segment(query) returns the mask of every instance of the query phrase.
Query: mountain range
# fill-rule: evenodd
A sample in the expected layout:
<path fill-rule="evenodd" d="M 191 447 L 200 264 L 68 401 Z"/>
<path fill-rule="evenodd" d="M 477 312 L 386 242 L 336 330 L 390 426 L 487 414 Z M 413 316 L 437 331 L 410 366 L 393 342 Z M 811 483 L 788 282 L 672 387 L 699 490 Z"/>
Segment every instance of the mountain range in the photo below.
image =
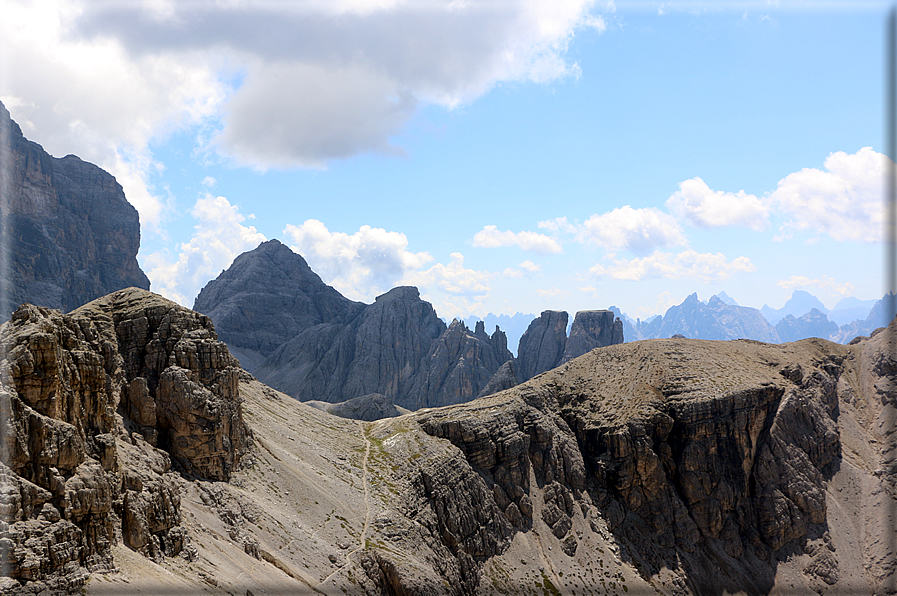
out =
<path fill-rule="evenodd" d="M 0 156 L 14 164 L 0 189 L 17 214 L 6 223 L 14 242 L 3 287 L 14 289 L 7 306 L 24 297 L 0 328 L 0 592 L 7 594 L 322 594 L 345 595 L 628 594 L 893 594 L 897 552 L 894 542 L 897 480 L 894 422 L 897 416 L 897 318 L 884 330 L 867 327 L 893 315 L 893 296 L 877 301 L 867 316 L 837 329 L 848 345 L 815 338 L 777 344 L 767 339 L 835 328 L 823 309 L 784 313 L 775 324 L 722 294 L 702 303 L 695 293 L 660 317 L 634 322 L 614 308 L 567 313 L 548 309 L 529 321 L 514 357 L 500 328 L 487 335 L 484 323 L 443 322 L 414 287 L 397 287 L 369 304 L 348 300 L 323 282 L 299 255 L 274 239 L 243 255 L 202 290 L 192 311 L 129 282 L 148 285 L 135 260 L 139 223 L 111 176 L 71 156 L 56 162 L 22 137 L 7 115 Z M 113 231 L 99 221 L 104 208 L 120 226 Z M 675 336 L 633 341 L 639 333 Z"/>

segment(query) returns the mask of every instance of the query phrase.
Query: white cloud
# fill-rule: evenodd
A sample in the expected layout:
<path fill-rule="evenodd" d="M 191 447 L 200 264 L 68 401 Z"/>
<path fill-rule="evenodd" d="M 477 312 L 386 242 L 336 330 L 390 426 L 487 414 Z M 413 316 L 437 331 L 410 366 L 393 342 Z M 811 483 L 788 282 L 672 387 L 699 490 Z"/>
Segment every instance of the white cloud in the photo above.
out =
<path fill-rule="evenodd" d="M 424 271 L 414 271 L 406 274 L 403 283 L 422 287 L 433 286 L 446 293 L 458 296 L 476 297 L 480 300 L 487 295 L 491 289 L 490 281 L 494 274 L 489 272 L 464 268 L 464 258 L 462 254 L 456 252 L 450 254 L 450 262 L 447 266 L 439 263 Z"/>
<path fill-rule="evenodd" d="M 407 272 L 416 270 L 434 259 L 427 252 L 414 253 L 407 251 L 408 241 L 405 234 L 363 225 L 356 233 L 331 232 L 321 221 L 309 219 L 299 226 L 288 224 L 283 234 L 293 243 L 290 247 L 305 258 L 313 270 L 347 297 L 358 300 L 370 300 L 393 287 Z"/>
<path fill-rule="evenodd" d="M 825 291 L 831 295 L 844 296 L 850 296 L 854 294 L 854 288 L 853 284 L 849 282 L 839 283 L 832 278 L 824 275 L 820 278 L 816 279 L 812 279 L 805 276 L 797 276 L 795 275 L 776 283 L 777 286 L 789 291 L 800 288 L 806 288 L 815 287 Z"/>
<path fill-rule="evenodd" d="M 646 208 L 634 209 L 628 205 L 600 215 L 593 215 L 581 225 L 575 226 L 578 240 L 598 245 L 611 250 L 629 250 L 637 254 L 646 254 L 659 247 L 681 245 L 686 245 L 686 239 L 676 220 L 670 215 L 654 208 Z M 562 227 L 567 221 L 560 219 L 555 223 Z"/>
<path fill-rule="evenodd" d="M 544 298 L 554 298 L 568 295 L 570 292 L 554 287 L 547 289 L 537 289 L 536 294 Z"/>
<path fill-rule="evenodd" d="M 2 93 L 34 106 L 27 114 L 17 109 L 13 116 L 34 126 L 34 135 L 52 151 L 75 152 L 105 167 L 121 147 L 148 154 L 147 141 L 184 123 L 195 124 L 211 117 L 213 127 L 221 126 L 216 147 L 239 162 L 261 168 L 291 166 L 316 167 L 366 151 L 396 151 L 389 142 L 421 103 L 452 107 L 472 102 L 499 83 L 513 81 L 549 82 L 580 75 L 579 65 L 565 58 L 575 31 L 586 28 L 603 31 L 607 25 L 601 15 L 591 14 L 592 0 L 464 2 L 377 0 L 337 0 L 332 2 L 228 1 L 213 0 L 124 2 L 73 0 L 14 1 L 4 3 L 4 17 L 0 23 L 0 56 L 6 56 L 7 86 Z"/>
<path fill-rule="evenodd" d="M 760 232 L 768 227 L 769 208 L 761 199 L 742 190 L 737 193 L 712 191 L 701 178 L 697 177 L 680 183 L 680 188 L 666 202 L 668 209 L 679 217 L 696 226 L 702 227 L 743 226 Z"/>
<path fill-rule="evenodd" d="M 637 281 L 653 278 L 667 278 L 671 279 L 694 278 L 703 281 L 713 281 L 725 279 L 737 272 L 750 272 L 756 269 L 747 257 L 741 256 L 729 262 L 722 253 L 699 253 L 689 249 L 676 254 L 658 251 L 646 257 L 630 259 L 612 259 L 609 265 L 597 264 L 588 271 L 598 276 L 606 276 L 616 280 Z"/>
<path fill-rule="evenodd" d="M 242 223 L 253 216 L 242 216 L 237 205 L 231 205 L 225 197 L 206 194 L 195 203 L 190 213 L 197 221 L 193 238 L 179 246 L 180 253 L 175 261 L 163 252 L 152 253 L 143 259 L 143 267 L 147 272 L 153 290 L 187 307 L 192 307 L 195 297 L 203 286 L 231 264 L 234 258 L 245 251 L 253 249 L 266 240 L 265 236 L 257 231 L 254 226 L 246 226 Z"/>
<path fill-rule="evenodd" d="M 555 254 L 563 252 L 561 246 L 553 239 L 543 234 L 526 231 L 516 233 L 509 231 L 499 231 L 495 225 L 486 225 L 483 229 L 475 234 L 473 240 L 473 245 L 477 247 L 490 248 L 516 246 L 523 250 L 546 254 Z"/>
<path fill-rule="evenodd" d="M 541 271 L 541 267 L 537 264 L 529 260 L 525 260 L 518 264 L 520 269 L 510 267 L 505 269 L 502 274 L 504 277 L 515 278 L 522 278 L 529 275 L 527 274 L 537 273 Z"/>
<path fill-rule="evenodd" d="M 824 163 L 825 171 L 813 168 L 807 168 L 789 175 L 779 181 L 777 189 L 768 196 L 775 208 L 789 218 L 782 227 L 779 239 L 790 237 L 793 231 L 807 230 L 825 234 L 838 241 L 878 242 L 882 240 L 884 223 L 882 186 L 884 175 L 883 168 L 887 157 L 866 147 L 853 154 L 836 152 L 829 155 Z"/>
<path fill-rule="evenodd" d="M 137 208 L 145 231 L 157 231 L 166 210 L 165 200 L 154 192 L 148 178 L 161 166 L 152 158 L 149 141 L 189 122 L 198 122 L 210 116 L 224 100 L 224 89 L 217 79 L 208 55 L 189 50 L 175 55 L 165 52 L 135 56 L 126 51 L 121 40 L 109 35 L 82 37 L 74 33 L 73 26 L 83 16 L 84 4 L 62 0 L 47 0 L 42 2 L 5 2 L 0 23 L 0 68 L 3 74 L 3 100 L 27 137 L 37 141 L 51 154 L 60 156 L 72 153 L 109 171 L 123 186 L 129 201 Z"/>
<path fill-rule="evenodd" d="M 519 266 L 524 269 L 532 273 L 541 271 L 541 267 L 537 264 L 536 264 L 528 260 L 520 262 Z"/>

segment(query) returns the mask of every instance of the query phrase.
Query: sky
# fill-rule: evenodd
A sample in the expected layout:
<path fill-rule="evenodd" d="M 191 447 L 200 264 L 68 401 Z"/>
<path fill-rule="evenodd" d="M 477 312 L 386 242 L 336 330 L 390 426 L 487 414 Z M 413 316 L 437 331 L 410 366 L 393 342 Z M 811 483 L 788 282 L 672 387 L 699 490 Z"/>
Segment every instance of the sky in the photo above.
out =
<path fill-rule="evenodd" d="M 200 289 L 242 253 L 273 237 L 300 253 L 322 278 L 349 298 L 369 302 L 396 285 L 415 285 L 443 318 L 617 307 L 635 319 L 660 314 L 695 291 L 703 301 L 723 290 L 741 305 L 780 308 L 796 289 L 810 291 L 830 309 L 842 298 L 876 299 L 883 295 L 884 37 L 887 2 L 668 2 L 561 0 L 264 0 L 0 1 L 0 98 L 28 137 L 56 156 L 75 154 L 113 173 L 141 217 L 140 261 L 154 291 L 189 307 Z"/>

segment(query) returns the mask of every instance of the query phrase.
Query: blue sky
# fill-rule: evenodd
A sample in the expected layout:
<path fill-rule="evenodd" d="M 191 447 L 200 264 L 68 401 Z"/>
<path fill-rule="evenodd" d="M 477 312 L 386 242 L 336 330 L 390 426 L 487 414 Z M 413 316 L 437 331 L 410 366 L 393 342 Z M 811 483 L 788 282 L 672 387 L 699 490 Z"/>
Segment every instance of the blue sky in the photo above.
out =
<path fill-rule="evenodd" d="M 55 155 L 74 153 L 115 173 L 142 218 L 141 264 L 156 291 L 190 306 L 197 291 L 241 252 L 276 237 L 304 256 L 323 279 L 353 299 L 368 301 L 397 284 L 415 284 L 443 317 L 617 307 L 636 318 L 659 314 L 694 291 L 704 300 L 722 289 L 742 305 L 780 307 L 796 288 L 812 292 L 830 308 L 842 297 L 877 298 L 883 295 L 881 230 L 883 39 L 886 3 L 756 2 L 418 2 L 354 0 L 335 2 L 25 2 L 4 0 L 0 97 L 27 135 Z"/>

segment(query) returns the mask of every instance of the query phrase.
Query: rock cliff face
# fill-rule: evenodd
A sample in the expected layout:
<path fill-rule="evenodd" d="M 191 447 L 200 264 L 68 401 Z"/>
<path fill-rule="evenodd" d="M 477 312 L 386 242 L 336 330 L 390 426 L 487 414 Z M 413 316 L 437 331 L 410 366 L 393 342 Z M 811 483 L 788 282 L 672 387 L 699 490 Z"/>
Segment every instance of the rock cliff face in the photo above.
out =
<path fill-rule="evenodd" d="M 521 338 L 518 346 L 517 367 L 521 381 L 527 380 L 560 364 L 563 357 L 567 339 L 566 334 L 568 315 L 565 311 L 551 311 L 542 311 L 540 316 L 531 323 Z"/>
<path fill-rule="evenodd" d="M 519 381 L 524 381 L 582 355 L 596 348 L 619 344 L 624 342 L 622 321 L 610 310 L 591 310 L 576 312 L 569 339 L 566 334 L 568 314 L 562 311 L 544 311 L 539 318 L 535 319 L 521 338 L 518 350 L 518 363 Z"/>
<path fill-rule="evenodd" d="M 120 539 L 131 548 L 150 557 L 173 556 L 185 549 L 186 534 L 180 527 L 180 477 L 173 472 L 173 464 L 185 473 L 210 480 L 227 480 L 249 442 L 238 393 L 239 371 L 236 361 L 216 337 L 209 319 L 143 290 L 134 288 L 113 293 L 68 313 L 25 304 L 0 329 L 0 348 L 4 356 L 0 370 L 3 450 L 0 540 L 6 576 L 31 584 L 36 593 L 44 586 L 59 593 L 79 589 L 87 572 L 112 569 L 112 547 Z"/>
<path fill-rule="evenodd" d="M 8 243 L 3 249 L 3 258 L 7 259 L 0 287 L 0 320 L 6 320 L 14 309 L 26 302 L 68 311 L 112 291 L 132 286 L 149 289 L 149 280 L 140 269 L 136 259 L 140 241 L 138 213 L 127 201 L 121 187 L 112 176 L 96 166 L 71 155 L 61 158 L 51 157 L 37 144 L 27 140 L 4 106 L 0 103 L 0 165 L 0 199 L 5 215 L 0 234 Z"/>
<path fill-rule="evenodd" d="M 313 273 L 304 260 L 275 239 L 237 258 L 232 267 L 201 290 L 194 308 L 212 317 L 220 333 L 246 369 L 271 386 L 301 400 L 314 400 L 335 403 L 374 393 L 386 395 L 399 406 L 412 409 L 458 403 L 476 397 L 503 363 L 511 359 L 503 331 L 487 335 L 480 324 L 473 333 L 459 321 L 446 328 L 429 303 L 422 300 L 416 287 L 397 287 L 367 305 L 347 300 Z"/>
<path fill-rule="evenodd" d="M 247 370 L 254 372 L 265 359 L 279 347 L 306 331 L 320 325 L 343 326 L 354 319 L 364 308 L 363 304 L 348 300 L 331 287 L 326 285 L 310 268 L 304 259 L 276 240 L 269 240 L 252 251 L 239 255 L 229 268 L 203 288 L 195 300 L 194 310 L 206 314 L 214 320 L 219 334 Z"/>
<path fill-rule="evenodd" d="M 614 313 L 608 310 L 577 311 L 572 325 L 570 335 L 566 343 L 561 363 L 564 363 L 580 356 L 598 347 L 620 344 L 624 342 L 622 321 L 615 317 Z"/>
<path fill-rule="evenodd" d="M 434 342 L 423 361 L 422 372 L 418 374 L 404 403 L 410 409 L 457 404 L 467 401 L 479 395 L 503 364 L 512 360 L 504 333 L 497 327 L 491 336 L 486 334 L 483 321 L 478 322 L 473 334 L 462 321 L 454 320 L 445 332 Z"/>

